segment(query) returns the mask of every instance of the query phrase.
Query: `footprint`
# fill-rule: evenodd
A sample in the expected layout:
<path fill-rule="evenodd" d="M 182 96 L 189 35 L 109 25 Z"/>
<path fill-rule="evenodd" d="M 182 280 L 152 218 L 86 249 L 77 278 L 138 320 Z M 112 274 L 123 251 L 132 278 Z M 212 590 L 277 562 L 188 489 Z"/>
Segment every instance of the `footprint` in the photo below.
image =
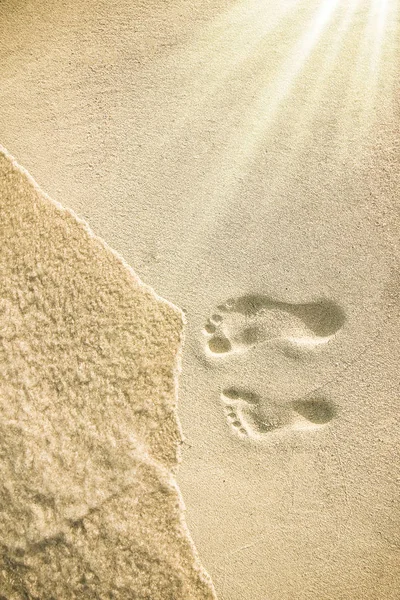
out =
<path fill-rule="evenodd" d="M 300 415 L 310 423 L 316 426 L 324 425 L 333 419 L 336 415 L 336 411 L 333 405 L 329 402 L 317 399 L 304 399 L 300 400 L 297 400 L 292 403 L 293 409 Z"/>
<path fill-rule="evenodd" d="M 343 325 L 345 321 L 344 313 L 337 305 L 332 302 L 325 300 L 302 304 L 293 304 L 274 301 L 265 296 L 257 295 L 246 295 L 235 299 L 230 299 L 224 304 L 217 307 L 218 311 L 210 317 L 205 325 L 204 330 L 208 350 L 213 356 L 224 355 L 235 352 L 243 352 L 256 345 L 263 342 L 277 340 L 284 340 L 288 347 L 293 346 L 314 347 L 320 344 L 328 342 Z"/>
<path fill-rule="evenodd" d="M 280 405 L 273 403 L 264 404 L 256 393 L 232 387 L 223 390 L 221 396 L 227 421 L 234 433 L 243 438 L 262 439 L 272 432 L 285 429 L 315 429 L 323 426 L 333 419 L 336 414 L 335 408 L 328 401 L 319 399 L 303 399 L 297 400 L 287 405 Z"/>

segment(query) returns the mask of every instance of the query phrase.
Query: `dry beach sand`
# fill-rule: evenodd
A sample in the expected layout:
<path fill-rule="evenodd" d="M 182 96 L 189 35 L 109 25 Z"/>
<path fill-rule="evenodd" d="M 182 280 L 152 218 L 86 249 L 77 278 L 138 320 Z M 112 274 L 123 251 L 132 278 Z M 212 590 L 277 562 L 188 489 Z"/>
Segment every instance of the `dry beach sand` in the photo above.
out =
<path fill-rule="evenodd" d="M 96 513 L 99 522 L 118 523 L 127 547 L 143 536 L 135 507 L 128 506 L 123 486 L 156 486 L 168 470 L 168 493 L 161 499 L 173 522 L 159 529 L 173 556 L 170 585 L 188 585 L 182 597 L 206 598 L 214 593 L 205 571 L 210 574 L 219 600 L 396 600 L 400 589 L 399 440 L 400 261 L 399 174 L 399 0 L 218 0 L 143 2 L 93 0 L 86 2 L 4 0 L 0 4 L 1 71 L 0 102 L 0 142 L 24 166 L 48 195 L 86 220 L 94 232 L 121 255 L 147 285 L 187 314 L 177 414 L 185 438 L 176 479 L 186 507 L 185 519 L 204 569 L 200 567 L 183 520 L 173 476 L 180 433 L 170 394 L 159 406 L 171 409 L 171 429 L 153 427 L 132 417 L 132 427 L 151 458 L 142 466 L 136 448 L 116 454 L 115 480 L 94 465 L 80 482 L 59 482 L 53 492 L 60 506 L 39 515 L 16 487 L 3 544 L 16 550 L 16 540 L 28 546 L 48 528 L 71 536 L 65 522 L 70 510 L 83 510 L 80 495 L 87 476 L 88 506 L 111 493 L 109 516 Z M 170 369 L 150 385 L 170 385 L 181 333 L 180 312 L 146 288 L 139 288 L 153 308 L 167 311 L 156 329 L 144 318 L 140 325 L 163 350 L 148 360 L 148 373 L 167 352 Z M 89 279 L 106 276 L 126 281 L 127 267 L 96 239 L 111 264 L 104 275 L 96 260 L 84 260 L 84 272 Z M 38 225 L 11 243 L 22 265 L 42 226 L 52 231 L 51 217 L 38 218 Z M 3 240 L 0 255 L 8 260 L 1 284 L 5 294 L 13 294 L 12 259 Z M 147 563 L 135 571 L 129 566 L 117 572 L 124 586 L 151 573 Z M 158 560 L 160 578 L 171 555 L 161 550 L 152 533 L 146 539 Z M 79 457 L 87 453 L 82 417 L 65 425 L 66 435 L 80 425 Z M 130 288 L 123 318 L 133 326 L 137 289 Z M 120 335 L 114 369 L 129 370 Z M 131 416 L 120 417 L 117 411 L 109 417 L 125 435 Z M 48 297 L 65 288 L 55 271 Z M 67 254 L 76 248 L 76 241 L 66 232 L 62 242 Z M 80 263 L 70 263 L 68 279 L 80 278 Z M 12 355 L 6 355 L 2 370 L 19 368 Z M 18 510 L 27 516 L 20 519 L 25 538 L 15 532 Z M 180 598 L 166 583 L 160 598 Z M 142 591 L 133 590 L 120 597 L 145 598 Z M 49 375 L 43 363 L 41 386 L 48 385 Z M 158 498 L 145 514 L 159 514 Z M 170 342 L 161 332 L 172 321 Z M 34 412 L 31 427 L 45 426 Z M 31 477 L 45 476 L 39 462 Z M 35 352 L 27 350 L 26 363 L 37 360 Z M 36 338 L 42 334 L 38 321 L 32 320 Z M 82 341 L 69 349 L 80 357 Z M 111 565 L 115 553 L 97 559 Z M 41 555 L 33 553 L 28 560 L 41 561 Z M 48 243 L 49 272 L 53 251 Z M 38 240 L 45 254 L 46 238 Z M 108 374 L 98 371 L 107 386 Z M 20 287 L 29 283 L 21 274 Z M 9 206 L 2 196 L 2 212 Z"/>

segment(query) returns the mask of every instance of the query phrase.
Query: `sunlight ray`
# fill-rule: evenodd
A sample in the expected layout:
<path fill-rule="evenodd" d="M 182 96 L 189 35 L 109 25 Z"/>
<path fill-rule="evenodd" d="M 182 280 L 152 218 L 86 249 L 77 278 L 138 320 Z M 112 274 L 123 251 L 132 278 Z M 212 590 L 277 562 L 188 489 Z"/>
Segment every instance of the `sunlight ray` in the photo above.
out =
<path fill-rule="evenodd" d="M 383 115 L 389 104 L 393 91 L 393 83 L 396 75 L 390 71 L 390 64 L 397 32 L 398 6 L 398 0 L 370 0 L 368 13 L 361 46 L 353 72 L 352 81 L 347 89 L 346 99 L 341 118 L 342 126 L 340 147 L 342 151 L 348 154 L 360 151 L 364 145 L 369 143 L 369 138 L 373 130 L 379 114 Z M 386 79 L 382 82 L 382 70 L 385 64 Z M 356 114 L 352 108 L 357 99 L 358 101 Z M 387 87 L 386 94 L 382 93 L 381 86 Z"/>
<path fill-rule="evenodd" d="M 207 102 L 223 89 L 226 84 L 242 67 L 249 57 L 256 56 L 262 43 L 284 25 L 287 18 L 295 19 L 305 0 L 287 0 L 281 3 L 275 13 L 267 10 L 268 6 L 257 0 L 248 1 L 244 0 L 205 27 L 191 42 L 189 46 L 185 45 L 178 54 L 172 53 L 169 59 L 172 71 L 175 65 L 183 65 L 178 71 L 177 79 L 186 92 L 183 104 L 177 111 L 179 115 L 174 123 L 174 130 L 166 132 L 158 141 L 157 148 L 169 147 L 178 140 L 183 128 L 198 118 L 207 108 Z"/>
<path fill-rule="evenodd" d="M 249 107 L 249 113 L 230 141 L 226 155 L 218 162 L 219 168 L 218 179 L 220 171 L 224 171 L 224 186 L 226 191 L 232 191 L 237 172 L 243 173 L 247 164 L 251 161 L 267 131 L 276 118 L 277 111 L 289 94 L 311 54 L 316 47 L 323 33 L 330 23 L 339 5 L 339 1 L 325 0 L 316 12 L 313 19 L 300 39 L 294 46 L 288 58 L 279 69 L 278 76 L 272 85 L 265 85 L 252 107 Z"/>
<path fill-rule="evenodd" d="M 281 74 L 277 79 L 272 86 L 267 87 L 260 96 L 259 106 L 257 108 L 257 117 L 264 130 L 273 118 L 279 106 L 289 93 L 306 62 L 332 18 L 338 7 L 339 0 L 324 0 L 316 14 L 310 26 L 295 46 L 291 54 L 280 69 Z M 265 97 L 270 97 L 271 101 L 267 103 Z"/>
<path fill-rule="evenodd" d="M 326 95 L 329 88 L 330 78 L 338 60 L 345 39 L 352 25 L 354 16 L 362 0 L 352 0 L 349 4 L 346 12 L 338 29 L 338 34 L 332 47 L 330 52 L 326 54 L 324 61 L 319 74 L 312 88 L 307 95 L 307 100 L 304 106 L 299 108 L 298 114 L 292 125 L 293 130 L 289 140 L 288 145 L 292 148 L 291 152 L 282 157 L 279 167 L 271 181 L 270 188 L 271 194 L 276 195 L 283 192 L 285 184 L 284 173 L 293 172 L 293 166 L 299 164 L 301 154 L 307 146 L 307 139 L 313 135 L 313 122 L 319 111 L 321 106 L 321 102 Z"/>
<path fill-rule="evenodd" d="M 389 0 L 373 0 L 371 15 L 371 19 L 374 24 L 374 38 L 372 51 L 371 53 L 370 68 L 373 73 L 377 72 L 379 68 L 379 64 L 382 51 L 383 42 L 388 18 L 389 6 Z"/>
<path fill-rule="evenodd" d="M 160 141 L 160 152 L 164 145 L 173 151 L 173 146 L 181 141 L 185 128 L 199 127 L 212 114 L 220 101 L 229 98 L 246 109 L 240 114 L 235 113 L 235 107 L 228 104 L 224 122 L 218 124 L 218 147 L 211 147 L 208 170 L 196 174 L 194 190 L 189 199 L 191 219 L 195 219 L 198 224 L 196 237 L 204 237 L 206 230 L 211 237 L 236 200 L 236 192 L 251 172 L 254 161 L 263 146 L 269 145 L 270 153 L 280 146 L 276 141 L 283 136 L 287 150 L 280 155 L 280 162 L 268 176 L 269 201 L 284 192 L 287 180 L 295 177 L 302 155 L 312 143 L 316 123 L 325 110 L 329 110 L 333 125 L 333 135 L 329 143 L 329 153 L 337 153 L 339 161 L 357 147 L 357 136 L 363 137 L 362 131 L 369 119 L 370 105 L 374 105 L 384 48 L 388 45 L 388 22 L 393 18 L 398 0 L 384 0 L 382 5 L 375 0 L 326 0 L 319 2 L 289 2 L 266 25 L 260 22 L 262 3 L 251 2 L 249 11 L 245 12 L 246 2 L 242 2 L 204 29 L 200 37 L 200 52 L 193 51 L 193 64 L 202 65 L 204 70 L 193 68 L 192 78 L 185 84 L 191 92 L 178 111 L 179 116 L 172 132 L 168 131 Z M 296 40 L 292 17 L 307 4 L 308 18 Z M 247 86 L 224 88 L 233 82 L 246 80 L 247 71 L 252 74 Z M 229 133 L 225 140 L 221 135 L 225 127 Z M 277 53 L 271 56 L 276 44 Z M 252 20 L 255 28 L 251 33 Z"/>
<path fill-rule="evenodd" d="M 312 132 L 312 121 L 320 109 L 320 103 L 328 91 L 330 74 L 337 65 L 337 61 L 343 43 L 351 28 L 354 16 L 362 0 L 351 0 L 347 6 L 344 13 L 341 17 L 328 52 L 323 54 L 323 60 L 318 69 L 318 77 L 313 81 L 313 85 L 307 93 L 306 100 L 303 104 L 299 104 L 291 124 L 292 132 L 286 143 L 292 150 L 281 158 L 281 164 L 269 180 L 270 198 L 274 197 L 283 192 L 287 179 L 286 175 L 290 171 L 294 176 L 293 165 L 297 165 L 297 160 L 307 144 L 306 140 Z M 218 170 L 207 183 L 217 191 L 213 198 L 207 195 L 214 204 L 213 211 L 203 211 L 196 217 L 201 224 L 199 236 L 204 235 L 205 228 L 211 233 L 216 225 L 215 216 L 215 206 L 218 199 L 218 211 L 221 216 L 230 210 L 231 203 L 235 195 L 235 188 L 240 184 L 241 176 L 259 149 L 259 140 L 256 135 L 251 146 L 247 147 L 246 153 L 241 155 L 240 161 L 235 163 L 235 155 L 246 140 L 237 137 L 228 150 L 226 156 L 220 158 L 217 162 Z M 223 172 L 223 182 L 225 187 L 221 189 L 217 181 Z M 231 161 L 234 165 L 230 170 L 229 166 Z M 276 127 L 277 122 L 270 125 Z"/>

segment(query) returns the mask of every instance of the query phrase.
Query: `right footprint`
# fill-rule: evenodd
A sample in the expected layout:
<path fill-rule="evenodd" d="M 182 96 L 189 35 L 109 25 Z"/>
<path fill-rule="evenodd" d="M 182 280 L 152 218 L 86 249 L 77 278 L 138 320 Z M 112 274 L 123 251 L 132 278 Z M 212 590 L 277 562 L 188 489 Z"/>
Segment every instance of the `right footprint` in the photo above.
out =
<path fill-rule="evenodd" d="M 283 429 L 313 429 L 321 427 L 333 419 L 336 413 L 335 408 L 327 400 L 313 399 L 301 399 L 284 406 L 272 403 L 265 405 L 257 394 L 238 388 L 231 387 L 224 390 L 221 395 L 225 414 L 232 431 L 241 437 L 247 437 L 255 439 L 262 439 L 274 430 Z"/>
<path fill-rule="evenodd" d="M 343 325 L 345 320 L 344 314 L 340 307 L 332 302 L 325 300 L 302 304 L 293 304 L 274 301 L 266 296 L 258 295 L 246 295 L 238 298 L 229 300 L 224 304 L 217 307 L 217 311 L 209 318 L 204 328 L 208 350 L 214 355 L 223 355 L 234 352 L 242 352 L 262 342 L 276 340 L 284 340 L 289 343 L 298 346 L 313 347 L 320 344 L 328 342 Z"/>

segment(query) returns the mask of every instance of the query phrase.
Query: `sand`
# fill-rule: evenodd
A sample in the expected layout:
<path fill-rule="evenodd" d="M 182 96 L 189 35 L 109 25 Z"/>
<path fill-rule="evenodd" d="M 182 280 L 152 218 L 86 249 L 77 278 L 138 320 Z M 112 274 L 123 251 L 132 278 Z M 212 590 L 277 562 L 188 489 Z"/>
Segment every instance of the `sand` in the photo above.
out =
<path fill-rule="evenodd" d="M 176 394 L 182 342 L 183 315 L 177 308 L 157 297 L 152 290 L 140 282 L 131 269 L 70 212 L 52 202 L 4 150 L 0 155 L 1 241 L 1 479 L 2 483 L 0 528 L 1 534 L 0 587 L 3 598 L 158 598 L 215 598 L 210 581 L 200 566 L 183 519 L 183 504 L 173 476 L 177 465 L 181 437 L 176 414 Z"/>
<path fill-rule="evenodd" d="M 89 3 L 32 0 L 28 5 L 6 0 L 0 6 L 0 26 L 3 49 L 0 96 L 0 140 L 53 199 L 72 209 L 160 295 L 185 311 L 187 321 L 179 387 L 178 416 L 185 438 L 177 479 L 186 507 L 185 518 L 201 560 L 221 600 L 351 600 L 399 597 L 399 411 L 398 407 L 399 303 L 399 4 L 397 0 L 218 1 L 143 3 L 94 1 Z"/>

